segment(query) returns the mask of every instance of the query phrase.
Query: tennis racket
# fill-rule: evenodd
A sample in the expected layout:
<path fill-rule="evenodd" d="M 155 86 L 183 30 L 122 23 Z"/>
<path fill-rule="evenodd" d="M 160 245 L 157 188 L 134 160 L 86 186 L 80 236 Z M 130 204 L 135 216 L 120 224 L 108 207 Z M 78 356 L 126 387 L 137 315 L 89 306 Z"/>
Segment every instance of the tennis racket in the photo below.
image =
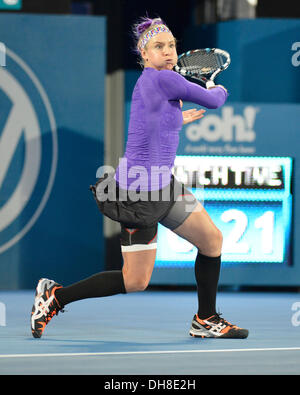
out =
<path fill-rule="evenodd" d="M 199 80 L 206 85 L 206 89 L 215 86 L 214 81 L 215 77 L 221 72 L 225 70 L 229 65 L 231 61 L 229 53 L 223 50 L 215 48 L 207 48 L 205 49 L 198 49 L 189 51 L 182 54 L 178 57 L 178 61 L 175 67 L 175 71 L 186 77 L 189 77 L 193 79 Z"/>

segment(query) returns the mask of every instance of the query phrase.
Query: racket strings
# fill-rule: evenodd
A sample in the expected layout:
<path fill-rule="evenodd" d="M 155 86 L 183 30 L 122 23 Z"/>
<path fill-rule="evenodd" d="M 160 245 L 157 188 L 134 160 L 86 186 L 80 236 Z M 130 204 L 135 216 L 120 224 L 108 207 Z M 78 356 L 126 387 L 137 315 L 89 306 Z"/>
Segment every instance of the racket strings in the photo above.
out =
<path fill-rule="evenodd" d="M 184 67 L 187 71 L 196 72 L 203 75 L 207 75 L 211 74 L 218 69 L 222 67 L 225 63 L 223 58 L 219 54 L 211 53 L 200 53 L 196 52 L 188 56 L 186 56 L 181 59 L 180 58 L 178 63 L 180 67 Z"/>

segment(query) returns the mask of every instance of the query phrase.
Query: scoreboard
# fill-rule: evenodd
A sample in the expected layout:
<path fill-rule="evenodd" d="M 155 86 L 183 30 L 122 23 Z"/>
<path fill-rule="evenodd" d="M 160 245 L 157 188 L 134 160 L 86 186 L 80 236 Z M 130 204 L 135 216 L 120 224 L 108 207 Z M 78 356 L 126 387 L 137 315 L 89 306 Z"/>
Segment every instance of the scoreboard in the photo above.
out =
<path fill-rule="evenodd" d="M 258 157 L 200 156 L 177 156 L 174 164 L 173 173 L 178 180 L 187 186 L 202 204 L 218 228 L 223 232 L 222 265 L 246 265 L 271 264 L 291 265 L 292 198 L 292 159 L 288 157 Z M 156 267 L 193 267 L 198 250 L 191 244 L 160 224 L 158 232 L 158 245 L 156 263 Z"/>

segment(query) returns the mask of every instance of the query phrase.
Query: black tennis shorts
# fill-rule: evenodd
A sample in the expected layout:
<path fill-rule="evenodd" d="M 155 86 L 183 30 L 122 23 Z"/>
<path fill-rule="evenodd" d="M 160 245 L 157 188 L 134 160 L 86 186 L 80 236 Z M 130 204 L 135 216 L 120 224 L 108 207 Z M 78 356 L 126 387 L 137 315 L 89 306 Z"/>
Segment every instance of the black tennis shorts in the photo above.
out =
<path fill-rule="evenodd" d="M 181 183 L 172 175 L 170 184 L 164 188 L 158 191 L 151 191 L 141 192 L 138 196 L 127 191 L 120 189 L 117 185 L 112 175 L 107 175 L 103 178 L 98 180 L 95 186 L 90 187 L 93 193 L 99 209 L 105 215 L 121 224 L 121 237 L 120 239 L 122 252 L 156 249 L 157 245 L 157 235 L 158 223 L 172 230 L 181 225 L 191 213 L 195 210 L 199 203 L 195 196 Z"/>

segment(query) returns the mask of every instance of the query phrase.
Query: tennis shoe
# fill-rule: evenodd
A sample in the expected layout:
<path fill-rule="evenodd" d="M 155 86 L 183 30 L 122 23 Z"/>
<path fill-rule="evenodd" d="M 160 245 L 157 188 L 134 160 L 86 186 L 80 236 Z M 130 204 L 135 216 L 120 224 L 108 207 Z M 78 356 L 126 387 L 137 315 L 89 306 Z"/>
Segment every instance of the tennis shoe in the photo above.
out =
<path fill-rule="evenodd" d="M 55 290 L 63 287 L 52 280 L 44 278 L 39 280 L 36 290 L 34 303 L 32 308 L 31 319 L 31 329 L 33 337 L 37 338 L 41 337 L 47 324 L 49 323 L 53 316 L 58 314 L 59 311 L 63 312 L 62 308 L 55 297 Z"/>
<path fill-rule="evenodd" d="M 249 333 L 247 329 L 240 328 L 230 323 L 220 316 L 222 314 L 216 314 L 204 320 L 200 319 L 197 314 L 193 318 L 189 334 L 194 337 L 207 338 L 235 338 L 242 339 L 247 338 L 248 334 Z"/>

